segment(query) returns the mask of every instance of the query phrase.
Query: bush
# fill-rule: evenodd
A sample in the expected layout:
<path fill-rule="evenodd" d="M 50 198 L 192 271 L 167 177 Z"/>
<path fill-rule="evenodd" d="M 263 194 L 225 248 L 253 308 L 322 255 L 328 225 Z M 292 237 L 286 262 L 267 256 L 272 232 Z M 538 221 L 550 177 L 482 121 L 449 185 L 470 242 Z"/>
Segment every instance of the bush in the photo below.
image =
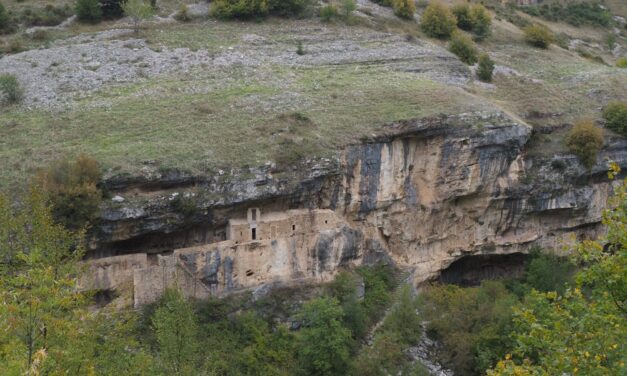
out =
<path fill-rule="evenodd" d="M 214 16 L 224 19 L 248 19 L 264 17 L 270 14 L 282 17 L 302 17 L 310 15 L 316 3 L 314 0 L 216 0 L 212 11 Z"/>
<path fill-rule="evenodd" d="M 393 7 L 395 15 L 401 18 L 408 19 L 413 19 L 416 8 L 414 0 L 393 0 Z"/>
<path fill-rule="evenodd" d="M 490 35 L 490 28 L 492 19 L 489 13 L 483 5 L 477 4 L 471 7 L 469 15 L 471 20 L 472 30 L 477 40 L 482 40 Z"/>
<path fill-rule="evenodd" d="M 191 21 L 191 18 L 188 11 L 188 7 L 187 4 L 181 4 L 178 11 L 175 15 L 174 18 L 178 21 L 183 22 L 187 22 Z"/>
<path fill-rule="evenodd" d="M 524 28 L 525 39 L 527 43 L 535 47 L 542 48 L 546 48 L 555 41 L 555 37 L 549 28 L 543 25 L 538 24 L 534 24 Z"/>
<path fill-rule="evenodd" d="M 83 22 L 94 23 L 100 22 L 102 19 L 102 10 L 98 1 L 99 0 L 77 0 L 75 10 L 78 20 Z"/>
<path fill-rule="evenodd" d="M 123 8 L 122 7 L 124 0 L 98 0 L 102 11 L 102 19 L 107 20 L 120 18 L 124 16 Z"/>
<path fill-rule="evenodd" d="M 11 22 L 10 17 L 3 4 L 0 1 L 0 32 L 6 31 L 10 28 L 10 24 Z"/>
<path fill-rule="evenodd" d="M 127 0 L 122 4 L 124 14 L 132 20 L 134 26 L 134 30 L 137 34 L 139 31 L 142 21 L 149 19 L 153 16 L 154 8 L 148 3 L 143 0 Z"/>
<path fill-rule="evenodd" d="M 575 270 L 573 263 L 568 258 L 561 258 L 553 254 L 542 253 L 537 251 L 531 253 L 532 257 L 527 268 L 526 281 L 530 288 L 543 292 L 557 291 L 561 296 L 565 291 L 566 285 L 572 281 L 572 276 Z"/>
<path fill-rule="evenodd" d="M 482 81 L 487 82 L 491 82 L 494 68 L 494 63 L 487 54 L 480 54 L 478 62 L 479 62 L 477 72 L 477 77 Z"/>
<path fill-rule="evenodd" d="M 341 6 L 342 13 L 344 17 L 348 17 L 357 9 L 357 5 L 355 0 L 343 0 Z"/>
<path fill-rule="evenodd" d="M 624 136 L 627 136 L 627 103 L 616 102 L 612 102 L 606 106 L 603 112 L 603 117 L 606 121 L 607 128 L 608 128 L 615 132 Z"/>
<path fill-rule="evenodd" d="M 320 10 L 320 16 L 321 20 L 325 22 L 329 22 L 338 17 L 339 13 L 337 7 L 332 4 L 328 4 L 330 5 L 323 6 Z"/>
<path fill-rule="evenodd" d="M 460 60 L 469 65 L 474 65 L 477 61 L 478 50 L 471 39 L 461 31 L 457 31 L 453 33 L 451 40 L 449 44 L 449 50 L 460 58 Z"/>
<path fill-rule="evenodd" d="M 448 7 L 445 6 L 440 3 L 431 3 L 425 10 L 420 21 L 422 30 L 429 36 L 444 39 L 448 39 L 456 28 L 457 21 L 455 17 Z"/>
<path fill-rule="evenodd" d="M 46 169 L 39 172 L 35 179 L 35 184 L 41 187 L 48 197 L 56 220 L 64 224 L 67 228 L 74 229 L 80 228 L 97 218 L 99 206 L 102 198 L 102 192 L 97 186 L 101 178 L 101 173 L 97 161 L 87 155 L 80 155 L 74 160 L 64 159 L 54 163 Z"/>
<path fill-rule="evenodd" d="M 509 336 L 512 317 L 512 309 L 518 302 L 517 297 L 508 291 L 501 282 L 491 281 L 484 281 L 479 287 L 463 288 L 454 285 L 434 286 L 426 289 L 419 297 L 421 314 L 427 323 L 427 334 L 431 337 L 437 339 L 441 345 L 436 354 L 439 361 L 459 375 L 484 374 L 485 370 L 502 358 L 513 345 L 515 339 Z"/>
<path fill-rule="evenodd" d="M 627 68 L 627 58 L 619 58 L 616 63 L 616 66 L 620 68 Z"/>
<path fill-rule="evenodd" d="M 268 5 L 267 0 L 217 0 L 213 2 L 213 15 L 218 18 L 227 19 L 249 19 L 257 17 L 265 17 L 268 13 Z"/>
<path fill-rule="evenodd" d="M 531 6 L 523 7 L 522 10 L 529 14 L 541 17 L 551 21 L 561 21 L 569 23 L 573 25 L 578 26 L 585 24 L 604 26 L 610 25 L 612 18 L 610 11 L 599 2 L 585 2 L 569 2 L 565 5 L 555 2 L 548 4 L 544 4 L 537 6 Z"/>
<path fill-rule="evenodd" d="M 313 0 L 268 0 L 268 5 L 269 13 L 276 16 L 283 17 L 304 17 L 312 15 L 315 6 L 317 2 Z"/>
<path fill-rule="evenodd" d="M 597 154 L 603 145 L 603 130 L 595 126 L 593 122 L 588 120 L 576 123 L 572 130 L 568 133 L 566 140 L 566 144 L 570 151 L 572 153 L 578 156 L 581 161 L 587 168 L 591 168 L 595 164 Z"/>
<path fill-rule="evenodd" d="M 470 7 L 468 3 L 461 3 L 453 6 L 451 9 L 452 12 L 456 18 L 457 22 L 457 26 L 461 29 L 467 31 L 471 31 L 473 27 L 473 23 L 470 14 Z"/>
<path fill-rule="evenodd" d="M 16 103 L 20 101 L 23 95 L 23 91 L 18 80 L 14 75 L 6 74 L 2 74 L 0 77 L 0 92 L 2 92 L 4 96 L 9 103 Z"/>
<path fill-rule="evenodd" d="M 54 6 L 49 4 L 44 7 L 34 10 L 30 8 L 23 10 L 19 17 L 19 22 L 23 23 L 26 26 L 55 26 L 60 24 L 74 13 L 73 9 L 68 5 Z"/>

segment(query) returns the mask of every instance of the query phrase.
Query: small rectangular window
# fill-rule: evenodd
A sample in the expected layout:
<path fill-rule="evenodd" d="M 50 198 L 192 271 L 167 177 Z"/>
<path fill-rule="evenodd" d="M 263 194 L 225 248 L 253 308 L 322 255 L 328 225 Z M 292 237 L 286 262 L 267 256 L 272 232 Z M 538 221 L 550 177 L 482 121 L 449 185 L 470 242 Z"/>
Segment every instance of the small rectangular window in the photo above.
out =
<path fill-rule="evenodd" d="M 256 240 L 256 228 L 253 228 L 252 231 L 252 240 Z"/>

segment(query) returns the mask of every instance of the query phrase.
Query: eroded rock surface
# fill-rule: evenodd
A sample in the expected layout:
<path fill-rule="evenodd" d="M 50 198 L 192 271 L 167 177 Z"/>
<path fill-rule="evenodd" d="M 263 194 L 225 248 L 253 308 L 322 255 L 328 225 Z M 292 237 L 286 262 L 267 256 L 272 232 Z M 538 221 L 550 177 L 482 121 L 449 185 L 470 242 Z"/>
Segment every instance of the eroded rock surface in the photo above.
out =
<path fill-rule="evenodd" d="M 571 157 L 526 158 L 525 151 L 531 135 L 530 127 L 501 112 L 465 114 L 407 121 L 388 125 L 386 135 L 347 147 L 335 160 L 306 161 L 295 171 L 278 171 L 271 165 L 247 171 L 233 171 L 212 177 L 193 177 L 175 173 L 125 181 L 109 181 L 110 189 L 123 197 L 138 192 L 151 197 L 140 203 L 124 202 L 105 210 L 99 230 L 94 233 L 92 256 L 109 257 L 146 252 L 155 262 L 147 268 L 140 266 L 134 271 L 134 298 L 136 305 L 154 300 L 167 285 L 177 285 L 192 296 L 220 295 L 242 289 L 256 288 L 268 284 L 297 284 L 305 280 L 326 281 L 342 267 L 385 261 L 411 271 L 415 284 L 438 277 L 441 271 L 465 255 L 525 253 L 534 245 L 560 249 L 577 237 L 594 236 L 598 233 L 601 212 L 613 188 L 605 176 L 606 158 L 611 158 L 627 169 L 627 145 L 623 139 L 614 139 L 599 157 L 597 165 L 589 172 Z M 198 211 L 190 215 L 178 212 L 172 204 L 173 191 L 186 191 Z M 250 225 L 236 229 L 257 229 L 251 234 L 233 235 L 231 225 L 245 223 L 247 217 Z M 260 217 L 251 221 L 250 208 L 259 208 Z M 256 221 L 267 221 L 264 228 Z"/>

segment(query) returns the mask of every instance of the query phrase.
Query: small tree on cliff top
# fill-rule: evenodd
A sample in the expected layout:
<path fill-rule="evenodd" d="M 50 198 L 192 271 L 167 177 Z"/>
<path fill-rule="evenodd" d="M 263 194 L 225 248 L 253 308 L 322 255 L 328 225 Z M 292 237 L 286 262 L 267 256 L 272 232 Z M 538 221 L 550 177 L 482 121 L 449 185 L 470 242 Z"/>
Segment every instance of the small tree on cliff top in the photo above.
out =
<path fill-rule="evenodd" d="M 123 3 L 122 7 L 124 14 L 132 20 L 134 27 L 134 31 L 138 33 L 142 22 L 151 18 L 154 13 L 154 9 L 151 4 L 147 3 L 143 0 L 128 0 Z"/>

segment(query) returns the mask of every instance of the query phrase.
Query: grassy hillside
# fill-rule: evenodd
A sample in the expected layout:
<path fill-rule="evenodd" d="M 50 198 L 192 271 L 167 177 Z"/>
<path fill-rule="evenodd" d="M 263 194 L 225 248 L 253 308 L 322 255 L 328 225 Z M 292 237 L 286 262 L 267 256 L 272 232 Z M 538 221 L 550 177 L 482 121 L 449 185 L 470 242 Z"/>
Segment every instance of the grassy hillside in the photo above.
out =
<path fill-rule="evenodd" d="M 318 20 L 267 20 L 263 22 L 200 20 L 191 23 L 152 22 L 138 34 L 123 30 L 125 21 L 88 25 L 77 24 L 62 31 L 50 31 L 42 42 L 19 33 L 2 37 L 6 42 L 20 37 L 32 51 L 0 57 L 0 69 L 16 75 L 26 84 L 26 97 L 22 104 L 4 106 L 0 115 L 0 161 L 4 167 L 1 188 L 19 184 L 35 170 L 64 155 L 85 152 L 96 157 L 110 174 L 140 172 L 146 163 L 198 173 L 211 173 L 220 168 L 261 165 L 270 160 L 286 166 L 299 159 L 333 155 L 342 146 L 378 132 L 385 123 L 410 118 L 475 111 L 505 111 L 536 126 L 560 125 L 584 117 L 598 117 L 602 106 L 610 100 L 627 100 L 627 70 L 611 66 L 615 58 L 601 44 L 609 30 L 590 27 L 587 41 L 601 46 L 591 54 L 554 45 L 544 51 L 525 44 L 521 28 L 499 17 L 493 21 L 491 36 L 477 46 L 495 60 L 497 68 L 493 84 L 477 82 L 469 69 L 446 50 L 446 42 L 425 37 L 416 21 L 403 21 L 386 16 L 381 8 L 371 3 L 367 11 L 357 12 L 350 22 L 322 23 Z M 562 133 L 546 135 L 547 146 L 537 152 L 550 153 L 563 151 Z M 564 24 L 550 23 L 557 32 L 577 38 L 582 31 Z M 163 1 L 159 12 L 164 15 L 176 8 L 177 2 Z M 42 3 L 31 1 L 9 5 L 9 9 Z M 110 48 L 99 56 L 92 51 L 96 48 Z M 298 45 L 303 46 L 304 54 L 297 54 Z M 136 52 L 144 55 L 126 57 Z"/>

